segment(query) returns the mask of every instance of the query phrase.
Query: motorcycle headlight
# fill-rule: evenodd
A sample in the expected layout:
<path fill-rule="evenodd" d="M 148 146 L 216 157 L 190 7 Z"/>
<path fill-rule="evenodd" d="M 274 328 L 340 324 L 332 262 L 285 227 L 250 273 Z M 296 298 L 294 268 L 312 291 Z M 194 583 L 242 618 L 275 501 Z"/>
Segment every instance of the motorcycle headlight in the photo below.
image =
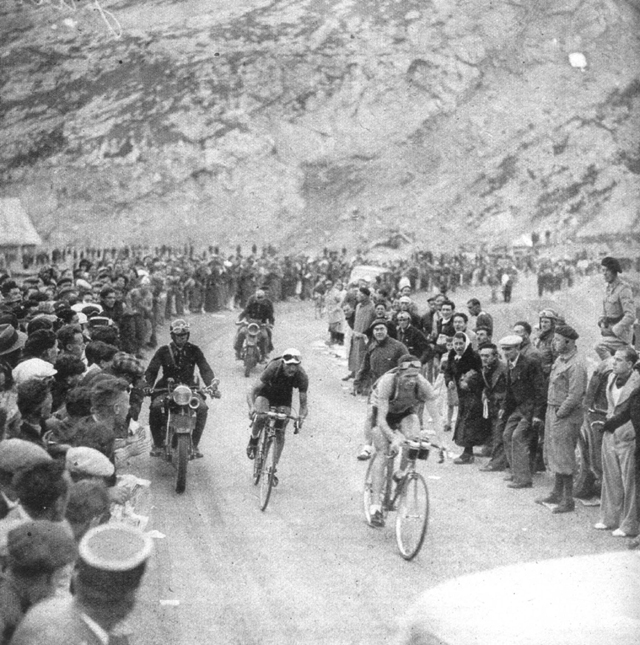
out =
<path fill-rule="evenodd" d="M 188 405 L 192 397 L 191 389 L 187 386 L 183 385 L 178 385 L 174 390 L 172 394 L 173 401 L 178 405 L 183 406 Z"/>

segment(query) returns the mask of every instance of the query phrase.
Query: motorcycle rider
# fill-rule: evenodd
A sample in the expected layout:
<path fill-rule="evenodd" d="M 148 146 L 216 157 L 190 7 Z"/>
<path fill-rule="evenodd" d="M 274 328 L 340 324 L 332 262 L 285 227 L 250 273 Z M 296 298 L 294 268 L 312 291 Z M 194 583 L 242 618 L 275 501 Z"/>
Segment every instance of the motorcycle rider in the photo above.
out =
<path fill-rule="evenodd" d="M 240 314 L 238 320 L 243 321 L 256 320 L 262 325 L 269 325 L 260 334 L 266 334 L 266 345 L 263 340 L 260 344 L 264 358 L 273 350 L 271 328 L 275 323 L 273 303 L 267 298 L 264 290 L 258 289 L 248 300 L 244 310 Z M 244 340 L 247 332 L 245 325 L 239 327 L 234 344 L 236 359 L 241 360 L 241 352 Z"/>
<path fill-rule="evenodd" d="M 190 326 L 184 319 L 176 319 L 170 325 L 171 342 L 158 348 L 147 368 L 144 378 L 149 388 L 159 389 L 166 388 L 168 379 L 172 379 L 176 384 L 195 385 L 194 371 L 197 365 L 201 377 L 210 394 L 212 394 L 210 387 L 214 378 L 214 373 L 202 351 L 198 346 L 189 342 Z M 162 454 L 165 439 L 166 415 L 163 410 L 164 392 L 153 397 L 149 412 L 149 422 L 154 444 L 151 455 L 158 456 Z M 198 447 L 207 419 L 208 409 L 203 396 L 199 395 L 202 401 L 196 411 L 196 422 L 192 437 L 193 451 L 192 456 L 199 459 L 203 456 Z M 157 374 L 162 367 L 162 377 L 156 382 Z"/>
<path fill-rule="evenodd" d="M 307 395 L 309 380 L 307 374 L 301 364 L 301 354 L 296 348 L 290 348 L 285 350 L 282 356 L 271 361 L 266 367 L 248 394 L 249 414 L 250 418 L 255 417 L 246 451 L 249 459 L 254 459 L 259 435 L 266 421 L 264 414 L 269 411 L 270 407 L 283 407 L 286 414 L 290 414 L 294 387 L 299 390 L 299 428 L 308 414 Z M 276 444 L 276 461 L 278 461 L 284 445 L 284 431 Z"/>

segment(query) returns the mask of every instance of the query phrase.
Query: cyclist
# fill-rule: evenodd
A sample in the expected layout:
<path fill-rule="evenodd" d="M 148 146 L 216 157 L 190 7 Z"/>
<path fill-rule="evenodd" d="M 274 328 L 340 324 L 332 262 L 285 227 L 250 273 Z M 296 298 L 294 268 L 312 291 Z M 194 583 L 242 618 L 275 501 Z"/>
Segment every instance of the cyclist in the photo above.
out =
<path fill-rule="evenodd" d="M 365 430 L 367 441 L 371 435 L 376 451 L 382 458 L 376 459 L 372 466 L 372 499 L 376 501 L 370 506 L 371 526 L 382 527 L 384 523 L 380 501 L 382 492 L 386 462 L 384 456 L 388 454 L 396 455 L 400 450 L 405 439 L 420 440 L 420 423 L 418 411 L 423 402 L 433 421 L 436 439 L 443 449 L 442 431 L 443 426 L 437 403 L 437 396 L 428 380 L 421 373 L 421 360 L 408 353 L 399 359 L 398 366 L 381 376 L 375 384 L 372 393 Z M 401 470 L 406 466 L 406 458 L 403 454 Z"/>
<path fill-rule="evenodd" d="M 259 436 L 267 418 L 263 415 L 272 407 L 284 408 L 285 413 L 290 415 L 294 388 L 299 391 L 299 428 L 308 414 L 307 403 L 307 394 L 309 382 L 307 374 L 301 364 L 301 354 L 296 348 L 288 348 L 281 357 L 275 358 L 266 366 L 259 379 L 248 392 L 249 416 L 254 419 L 248 445 L 246 451 L 249 459 L 254 459 Z M 276 445 L 276 464 L 279 459 L 284 445 L 284 430 L 285 424 Z"/>
<path fill-rule="evenodd" d="M 168 379 L 172 379 L 176 384 L 195 385 L 195 367 L 197 366 L 201 377 L 208 389 L 214 378 L 214 373 L 200 348 L 196 345 L 189 342 L 190 326 L 185 320 L 177 319 L 170 324 L 171 343 L 158 348 L 147 368 L 144 377 L 148 387 L 156 389 L 166 388 Z M 167 417 L 163 412 L 163 396 L 159 394 L 152 399 L 149 411 L 149 423 L 154 445 L 150 455 L 157 456 L 162 455 Z M 207 420 L 208 410 L 204 397 L 201 396 L 201 403 L 197 410 L 195 426 L 192 439 L 193 447 L 192 457 L 199 458 L 203 456 L 198 447 Z M 162 369 L 162 377 L 155 383 L 160 369 Z"/>

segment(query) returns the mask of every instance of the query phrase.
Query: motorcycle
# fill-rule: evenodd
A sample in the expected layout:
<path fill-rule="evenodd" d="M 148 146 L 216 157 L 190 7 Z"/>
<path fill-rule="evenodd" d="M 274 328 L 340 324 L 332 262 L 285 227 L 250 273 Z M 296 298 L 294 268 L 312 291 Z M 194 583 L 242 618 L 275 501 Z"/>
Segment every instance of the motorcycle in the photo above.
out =
<path fill-rule="evenodd" d="M 253 319 L 246 321 L 241 321 L 236 323 L 240 328 L 241 332 L 244 328 L 245 334 L 242 346 L 240 357 L 244 365 L 244 373 L 245 377 L 249 377 L 252 369 L 259 363 L 263 361 L 266 355 L 267 329 L 268 325 Z"/>
<path fill-rule="evenodd" d="M 214 379 L 209 387 L 203 389 L 198 386 L 191 386 L 183 384 L 177 384 L 170 378 L 166 388 L 155 390 L 150 394 L 155 395 L 161 394 L 164 396 L 163 405 L 167 420 L 165 435 L 164 459 L 176 467 L 176 493 L 183 493 L 186 487 L 187 465 L 192 456 L 193 450 L 192 436 L 195 428 L 197 411 L 202 403 L 202 397 L 208 394 L 213 398 L 220 398 L 221 394 L 218 389 L 219 379 Z"/>

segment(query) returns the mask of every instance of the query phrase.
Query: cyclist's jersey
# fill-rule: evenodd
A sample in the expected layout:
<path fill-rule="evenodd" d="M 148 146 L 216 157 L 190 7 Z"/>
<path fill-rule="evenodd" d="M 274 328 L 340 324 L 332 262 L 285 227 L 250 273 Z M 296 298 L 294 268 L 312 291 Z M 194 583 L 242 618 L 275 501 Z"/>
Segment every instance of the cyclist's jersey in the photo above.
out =
<path fill-rule="evenodd" d="M 301 366 L 297 364 L 295 373 L 291 377 L 285 376 L 283 365 L 281 360 L 277 359 L 267 365 L 260 378 L 261 384 L 255 396 L 261 396 L 267 398 L 271 406 L 282 406 L 291 407 L 292 401 L 293 389 L 297 388 L 301 394 L 307 392 L 309 383 L 307 374 Z"/>
<path fill-rule="evenodd" d="M 370 402 L 375 408 L 379 407 L 380 400 L 388 400 L 388 413 L 394 415 L 401 415 L 423 402 L 436 400 L 437 396 L 431 385 L 423 375 L 417 373 L 410 388 L 400 387 L 402 376 L 396 368 L 383 375 L 376 383 L 372 392 Z"/>

